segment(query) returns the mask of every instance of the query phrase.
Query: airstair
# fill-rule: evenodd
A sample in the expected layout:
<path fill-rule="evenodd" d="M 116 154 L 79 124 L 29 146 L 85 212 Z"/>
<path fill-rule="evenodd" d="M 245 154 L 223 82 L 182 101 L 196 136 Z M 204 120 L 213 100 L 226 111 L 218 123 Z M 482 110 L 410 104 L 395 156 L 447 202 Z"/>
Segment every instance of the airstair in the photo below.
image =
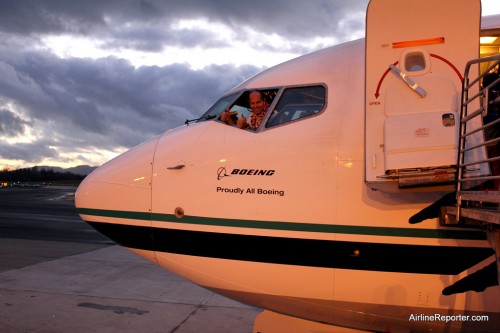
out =
<path fill-rule="evenodd" d="M 474 226 L 482 228 L 486 231 L 489 241 L 496 253 L 498 278 L 500 283 L 500 194 L 499 190 L 500 178 L 500 139 L 498 131 L 500 127 L 500 79 L 497 75 L 493 81 L 485 79 L 494 68 L 500 64 L 500 55 L 472 60 L 467 63 L 464 75 L 460 117 L 459 153 L 457 166 L 456 195 L 457 205 L 452 207 L 441 207 L 440 225 L 469 227 Z M 487 175 L 481 174 L 477 176 L 477 170 L 481 167 L 487 167 L 490 171 Z M 470 76 L 478 67 L 483 69 L 477 77 L 474 75 Z M 477 140 L 478 134 L 481 139 Z"/>

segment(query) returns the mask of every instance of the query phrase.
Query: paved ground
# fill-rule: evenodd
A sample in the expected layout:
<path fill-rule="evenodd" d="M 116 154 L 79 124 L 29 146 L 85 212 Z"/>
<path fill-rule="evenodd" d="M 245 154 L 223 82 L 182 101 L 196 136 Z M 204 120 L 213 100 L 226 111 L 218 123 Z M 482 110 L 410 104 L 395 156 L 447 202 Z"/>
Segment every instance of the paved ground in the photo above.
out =
<path fill-rule="evenodd" d="M 199 332 L 252 332 L 253 321 L 260 310 L 232 301 L 199 287 L 161 269 L 118 246 L 101 236 L 79 219 L 72 205 L 74 188 L 58 188 L 0 189 L 0 332 L 174 332 L 178 333 Z"/>

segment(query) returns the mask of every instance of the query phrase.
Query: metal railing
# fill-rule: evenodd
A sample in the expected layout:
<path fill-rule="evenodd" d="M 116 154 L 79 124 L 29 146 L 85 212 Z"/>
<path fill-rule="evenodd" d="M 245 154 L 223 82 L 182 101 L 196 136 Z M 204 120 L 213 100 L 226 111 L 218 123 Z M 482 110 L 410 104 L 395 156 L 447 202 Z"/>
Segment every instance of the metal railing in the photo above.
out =
<path fill-rule="evenodd" d="M 460 224 L 461 209 L 463 205 L 462 200 L 465 200 L 467 191 L 463 190 L 469 182 L 469 190 L 476 183 L 500 179 L 500 174 L 494 174 L 492 170 L 488 176 L 482 173 L 476 175 L 467 168 L 478 167 L 483 164 L 490 166 L 494 163 L 500 163 L 500 156 L 488 156 L 485 152 L 487 147 L 493 145 L 500 144 L 500 137 L 492 137 L 485 135 L 485 131 L 489 131 L 493 132 L 494 126 L 500 126 L 500 118 L 487 122 L 482 120 L 492 113 L 490 112 L 496 107 L 500 108 L 500 91 L 496 92 L 492 89 L 497 86 L 500 87 L 500 76 L 485 86 L 484 85 L 484 79 L 494 68 L 500 64 L 500 55 L 472 60 L 467 63 L 464 74 L 460 115 L 460 129 L 457 180 L 457 206 L 456 221 Z M 470 77 L 471 68 L 487 63 L 487 68 L 476 77 Z M 472 121 L 478 117 L 482 118 L 475 122 L 482 125 L 472 127 Z M 477 141 L 472 139 L 474 134 L 482 136 L 481 140 Z M 496 202 L 498 198 L 494 198 L 492 202 Z M 482 201 L 488 201 L 488 199 L 483 198 Z"/>

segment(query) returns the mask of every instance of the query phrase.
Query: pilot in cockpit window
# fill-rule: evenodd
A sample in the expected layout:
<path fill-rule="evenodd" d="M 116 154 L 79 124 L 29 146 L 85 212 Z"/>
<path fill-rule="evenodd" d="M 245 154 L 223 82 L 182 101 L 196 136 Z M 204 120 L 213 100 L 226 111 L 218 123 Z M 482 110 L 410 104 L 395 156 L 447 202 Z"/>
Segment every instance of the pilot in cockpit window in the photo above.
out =
<path fill-rule="evenodd" d="M 258 128 L 262 121 L 265 117 L 269 108 L 269 104 L 266 100 L 266 98 L 263 92 L 256 90 L 250 92 L 248 96 L 248 100 L 251 112 L 245 117 L 245 112 L 240 112 L 234 110 L 233 111 L 234 105 L 231 109 L 227 108 L 220 116 L 220 120 L 230 125 L 235 125 L 239 128 L 243 129 L 248 128 L 255 130 Z M 240 113 L 240 118 L 236 115 Z"/>

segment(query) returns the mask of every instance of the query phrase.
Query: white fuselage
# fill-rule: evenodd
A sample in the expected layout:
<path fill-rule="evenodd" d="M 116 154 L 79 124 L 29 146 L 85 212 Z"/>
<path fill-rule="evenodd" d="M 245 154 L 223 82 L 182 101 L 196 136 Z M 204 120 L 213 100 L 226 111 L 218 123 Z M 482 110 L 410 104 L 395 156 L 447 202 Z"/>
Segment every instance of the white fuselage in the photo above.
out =
<path fill-rule="evenodd" d="M 413 331 L 443 330 L 450 332 L 500 331 L 499 287 L 492 287 L 481 293 L 469 292 L 451 296 L 441 296 L 441 289 L 492 261 L 493 253 L 480 230 L 440 227 L 435 218 L 410 226 L 408 218 L 444 195 L 434 192 L 390 194 L 372 190 L 365 185 L 364 40 L 359 40 L 311 54 L 272 68 L 236 87 L 233 92 L 259 88 L 278 88 L 316 84 L 326 86 L 326 107 L 316 115 L 270 128 L 261 127 L 258 131 L 242 130 L 215 119 L 195 123 L 172 130 L 112 160 L 87 177 L 77 190 L 76 205 L 81 217 L 113 240 L 151 261 L 202 286 L 243 302 L 284 314 L 319 322 L 360 329 L 384 331 L 389 328 L 406 328 Z M 489 322 L 410 320 L 411 315 L 489 315 Z"/>

